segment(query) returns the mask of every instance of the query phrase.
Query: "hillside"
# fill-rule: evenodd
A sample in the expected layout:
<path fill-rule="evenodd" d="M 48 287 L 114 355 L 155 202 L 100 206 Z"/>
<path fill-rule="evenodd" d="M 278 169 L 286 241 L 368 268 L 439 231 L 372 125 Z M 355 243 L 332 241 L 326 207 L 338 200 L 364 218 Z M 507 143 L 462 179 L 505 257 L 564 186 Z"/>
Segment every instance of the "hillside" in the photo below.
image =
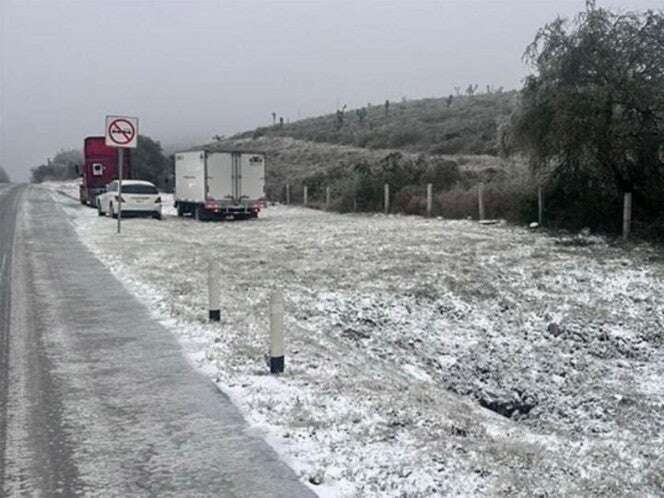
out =
<path fill-rule="evenodd" d="M 497 93 L 439 98 L 430 98 L 394 103 L 375 105 L 305 119 L 294 122 L 259 128 L 239 134 L 232 138 L 287 137 L 303 140 L 353 146 L 374 149 L 396 148 L 404 151 L 437 154 L 498 154 L 497 139 L 499 126 L 507 119 L 516 106 L 517 91 Z"/>
<path fill-rule="evenodd" d="M 485 203 L 491 216 L 523 221 L 532 217 L 533 189 L 524 165 L 515 160 L 506 160 L 497 156 L 499 127 L 510 115 L 517 103 L 516 91 L 481 95 L 408 101 L 395 104 L 367 107 L 244 132 L 227 139 L 221 139 L 206 146 L 209 150 L 249 150 L 266 153 L 268 166 L 266 193 L 270 201 L 286 201 L 286 184 L 290 189 L 290 201 L 296 203 L 302 202 L 304 186 L 308 188 L 309 206 L 323 207 L 327 187 L 331 192 L 330 209 L 341 211 L 383 211 L 384 184 L 390 184 L 391 211 L 410 214 L 423 214 L 426 208 L 426 184 L 432 184 L 434 194 L 433 214 L 452 218 L 477 217 L 477 183 L 487 182 Z"/>

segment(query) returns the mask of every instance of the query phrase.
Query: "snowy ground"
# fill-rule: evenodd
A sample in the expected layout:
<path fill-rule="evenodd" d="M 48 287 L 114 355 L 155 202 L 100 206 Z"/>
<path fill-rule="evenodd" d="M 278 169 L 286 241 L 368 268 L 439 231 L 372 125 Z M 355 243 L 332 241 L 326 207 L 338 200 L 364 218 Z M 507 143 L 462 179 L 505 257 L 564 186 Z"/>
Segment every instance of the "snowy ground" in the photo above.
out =
<path fill-rule="evenodd" d="M 556 238 L 518 228 L 397 216 L 339 215 L 292 207 L 269 207 L 257 221 L 205 223 L 175 217 L 166 209 L 164 220 L 132 219 L 125 221 L 122 238 L 115 235 L 115 220 L 99 218 L 94 210 L 75 207 L 67 198 L 56 194 L 83 241 L 178 337 L 191 358 L 237 403 L 252 426 L 261 431 L 305 481 L 317 475 L 324 483 L 314 487 L 322 496 L 571 495 L 663 495 L 664 486 L 664 255 L 649 246 L 615 247 L 596 237 Z M 268 292 L 278 285 L 287 295 L 287 351 L 285 376 L 266 375 Z M 206 261 L 213 256 L 222 264 L 222 324 L 206 323 Z M 52 190 L 77 195 L 71 184 L 50 184 Z"/>

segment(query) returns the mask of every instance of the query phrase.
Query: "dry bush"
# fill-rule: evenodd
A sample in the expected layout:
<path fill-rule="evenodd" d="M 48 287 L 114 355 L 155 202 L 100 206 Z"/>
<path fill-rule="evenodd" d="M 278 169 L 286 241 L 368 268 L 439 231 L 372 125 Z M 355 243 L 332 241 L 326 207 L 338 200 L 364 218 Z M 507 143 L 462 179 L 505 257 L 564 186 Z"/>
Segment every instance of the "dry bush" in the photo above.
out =
<path fill-rule="evenodd" d="M 426 186 L 417 186 L 411 185 L 400 189 L 397 193 L 391 210 L 398 212 L 411 215 L 422 215 L 426 213 Z"/>
<path fill-rule="evenodd" d="M 309 203 L 324 203 L 326 186 L 331 188 L 331 210 L 343 212 L 383 212 L 383 187 L 386 182 L 390 184 L 392 200 L 391 211 L 397 213 L 426 215 L 426 183 L 432 183 L 434 195 L 432 215 L 458 219 L 478 217 L 477 196 L 477 184 L 482 181 L 486 183 L 485 194 L 486 216 L 493 218 L 504 218 L 515 222 L 532 221 L 532 215 L 536 215 L 536 193 L 525 165 L 489 156 L 430 156 L 382 150 L 371 150 L 352 147 L 304 142 L 287 138 L 263 137 L 256 140 L 228 140 L 215 146 L 225 148 L 237 148 L 261 151 L 267 154 L 268 166 L 266 191 L 269 199 L 285 201 L 285 184 L 290 183 L 291 203 L 300 205 L 303 200 L 303 185 L 308 185 Z"/>
<path fill-rule="evenodd" d="M 436 195 L 436 199 L 437 209 L 435 214 L 452 219 L 478 218 L 477 190 L 467 190 L 460 188 L 456 188 Z"/>
<path fill-rule="evenodd" d="M 537 191 L 535 185 L 527 181 L 520 179 L 515 180 L 507 180 L 502 182 L 490 184 L 485 189 L 484 195 L 485 215 L 488 218 L 499 218 L 518 223 L 536 220 L 537 212 Z"/>
<path fill-rule="evenodd" d="M 485 184 L 483 195 L 485 215 L 486 218 L 504 219 L 512 222 L 519 223 L 533 221 L 537 215 L 537 190 L 535 184 L 528 174 L 519 167 L 512 167 L 506 174 L 499 177 L 493 182 Z M 474 185 L 469 188 L 460 187 L 435 195 L 434 214 L 453 219 L 478 218 L 479 214 L 478 201 L 478 186 Z"/>

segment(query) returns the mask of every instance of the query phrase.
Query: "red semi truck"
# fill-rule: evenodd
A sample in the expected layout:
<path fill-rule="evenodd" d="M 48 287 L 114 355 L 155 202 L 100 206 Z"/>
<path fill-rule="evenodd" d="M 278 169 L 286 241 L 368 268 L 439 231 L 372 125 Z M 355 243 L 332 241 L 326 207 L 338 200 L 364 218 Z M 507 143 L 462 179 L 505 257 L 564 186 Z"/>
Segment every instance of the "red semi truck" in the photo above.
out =
<path fill-rule="evenodd" d="M 86 204 L 95 208 L 96 197 L 100 194 L 106 192 L 106 185 L 118 178 L 118 148 L 105 146 L 105 137 L 87 137 L 84 142 L 84 163 L 81 170 L 80 199 L 81 204 Z M 127 179 L 131 177 L 130 165 L 130 149 L 125 149 L 123 157 L 123 179 Z"/>

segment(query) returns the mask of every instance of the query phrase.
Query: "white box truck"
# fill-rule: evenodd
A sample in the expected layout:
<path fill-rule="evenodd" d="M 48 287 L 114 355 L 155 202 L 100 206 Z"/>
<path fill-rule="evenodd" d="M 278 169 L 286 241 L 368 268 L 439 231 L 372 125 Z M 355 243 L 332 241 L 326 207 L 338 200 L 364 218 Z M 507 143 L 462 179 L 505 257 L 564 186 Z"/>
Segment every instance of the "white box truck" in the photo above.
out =
<path fill-rule="evenodd" d="M 265 175 L 265 158 L 263 154 L 250 152 L 195 150 L 175 153 L 175 205 L 179 217 L 188 214 L 197 219 L 236 219 L 257 218 L 261 203 L 264 199 Z"/>

